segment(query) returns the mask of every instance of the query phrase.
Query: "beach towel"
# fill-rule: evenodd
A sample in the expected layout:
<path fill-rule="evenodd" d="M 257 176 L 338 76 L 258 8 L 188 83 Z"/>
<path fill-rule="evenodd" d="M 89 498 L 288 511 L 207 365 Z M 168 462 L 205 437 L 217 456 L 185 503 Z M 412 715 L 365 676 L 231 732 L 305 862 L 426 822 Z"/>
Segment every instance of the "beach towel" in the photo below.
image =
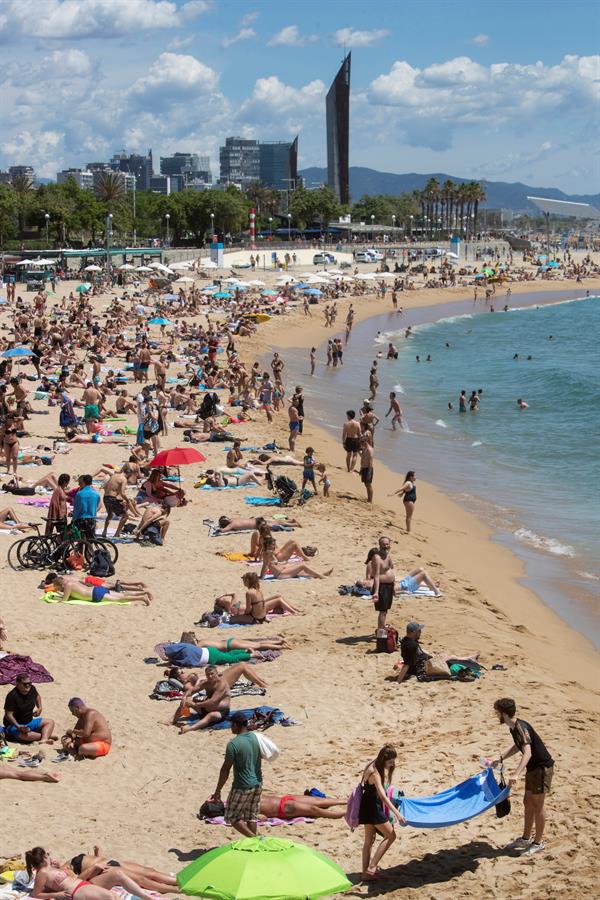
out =
<path fill-rule="evenodd" d="M 24 674 L 28 675 L 33 683 L 46 683 L 53 682 L 54 679 L 44 666 L 35 662 L 28 656 L 13 654 L 9 654 L 0 659 L 0 685 L 13 684 L 18 674 Z"/>
<path fill-rule="evenodd" d="M 230 717 L 236 713 L 242 713 L 248 718 L 250 725 L 253 720 L 267 716 L 272 724 L 279 724 L 286 718 L 284 714 L 280 709 L 268 706 L 261 706 L 253 708 L 231 710 L 229 716 L 225 720 L 215 723 L 203 730 L 223 730 L 231 728 Z M 185 721 L 192 723 L 199 720 L 202 717 L 198 714 L 191 714 Z"/>
<path fill-rule="evenodd" d="M 50 497 L 43 497 L 37 496 L 35 497 L 21 497 L 17 498 L 17 503 L 37 507 L 48 507 L 50 504 Z"/>
<path fill-rule="evenodd" d="M 49 604 L 66 603 L 69 605 L 83 605 L 92 607 L 104 605 L 113 605 L 122 606 L 129 605 L 130 601 L 121 601 L 107 600 L 103 599 L 99 601 L 93 601 L 90 599 L 79 599 L 71 598 L 67 601 L 63 600 L 58 592 L 49 592 L 45 592 L 39 599 Z"/>
<path fill-rule="evenodd" d="M 250 505 L 257 506 L 277 506 L 281 505 L 281 500 L 277 497 L 245 497 L 245 503 Z"/>
<path fill-rule="evenodd" d="M 251 561 L 255 561 L 251 555 L 241 552 L 224 552 L 218 551 L 216 554 L 230 561 L 247 562 Z"/>
<path fill-rule="evenodd" d="M 437 594 L 432 590 L 424 585 L 420 585 L 416 591 L 411 591 L 400 588 L 396 593 L 402 595 L 408 595 L 420 597 L 435 597 L 437 598 L 441 596 L 441 594 Z"/>
<path fill-rule="evenodd" d="M 222 491 L 226 490 L 247 489 L 255 489 L 258 485 L 252 483 L 248 484 L 236 485 L 217 486 L 213 486 L 206 484 L 201 485 L 200 488 L 202 490 L 213 490 Z M 197 484 L 195 487 L 199 487 Z"/>
<path fill-rule="evenodd" d="M 262 449 L 261 448 L 254 446 L 244 446 L 240 448 L 241 451 L 250 452 L 258 452 Z M 231 445 L 231 447 L 224 447 L 223 450 L 227 452 L 234 449 Z"/>
<path fill-rule="evenodd" d="M 288 825 L 313 823 L 315 820 L 310 818 L 302 817 L 298 817 L 287 819 L 282 819 L 275 817 L 271 818 L 259 819 L 257 823 L 259 827 L 276 827 Z M 217 817 L 202 819 L 206 824 L 218 826 L 225 825 L 225 818 L 221 816 Z"/>
<path fill-rule="evenodd" d="M 392 793 L 392 800 L 406 820 L 408 825 L 419 828 L 435 828 L 446 827 L 466 821 L 487 811 L 508 796 L 509 788 L 500 788 L 494 776 L 492 769 L 488 768 L 457 785 L 436 795 L 420 798 L 410 798 L 399 796 L 397 792 Z"/>

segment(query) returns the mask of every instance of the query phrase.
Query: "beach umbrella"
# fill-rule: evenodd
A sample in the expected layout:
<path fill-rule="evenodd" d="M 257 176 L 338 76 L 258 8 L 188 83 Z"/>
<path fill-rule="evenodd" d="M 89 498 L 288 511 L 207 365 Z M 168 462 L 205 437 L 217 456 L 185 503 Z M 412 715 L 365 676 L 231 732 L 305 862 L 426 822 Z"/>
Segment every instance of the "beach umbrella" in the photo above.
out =
<path fill-rule="evenodd" d="M 458 260 L 459 259 L 459 255 L 451 251 L 445 251 L 444 254 L 446 257 L 453 258 Z"/>
<path fill-rule="evenodd" d="M 208 851 L 178 873 L 177 880 L 181 891 L 187 895 L 209 897 L 215 900 L 285 900 L 304 900 L 346 891 L 352 886 L 342 869 L 324 854 L 305 845 L 285 839 L 270 837 L 255 837 L 241 839 Z"/>
<path fill-rule="evenodd" d="M 166 293 L 168 294 L 163 295 L 163 300 L 170 301 L 178 300 L 179 299 L 179 295 L 171 293 Z"/>
<path fill-rule="evenodd" d="M 123 271 L 133 271 L 136 269 L 135 268 L 132 264 L 126 263 L 120 266 L 116 267 L 120 270 Z"/>
<path fill-rule="evenodd" d="M 153 272 L 153 271 L 150 267 L 141 265 L 143 266 L 138 266 L 136 269 L 137 272 Z"/>
<path fill-rule="evenodd" d="M 166 318 L 162 317 L 155 317 L 149 320 L 148 324 L 153 325 L 172 325 L 175 324 Z"/>
<path fill-rule="evenodd" d="M 214 269 L 219 267 L 215 262 L 210 259 L 199 261 L 200 268 L 209 269 Z"/>
<path fill-rule="evenodd" d="M 192 284 L 194 283 L 194 279 L 190 277 L 185 276 L 177 279 L 174 283 L 177 284 Z"/>
<path fill-rule="evenodd" d="M 251 280 L 246 283 L 251 286 L 261 287 L 265 287 L 265 282 L 260 280 Z M 285 280 L 281 283 L 285 284 Z M 292 281 L 291 277 L 289 280 Z M 278 279 L 277 284 L 280 280 Z"/>
<path fill-rule="evenodd" d="M 29 356 L 33 355 L 33 351 L 26 347 L 21 346 L 13 348 L 7 350 L 2 353 L 2 356 L 6 358 L 21 357 Z"/>
<path fill-rule="evenodd" d="M 86 266 L 83 271 L 88 272 L 101 272 L 102 268 L 94 264 Z"/>
<path fill-rule="evenodd" d="M 149 463 L 150 467 L 168 467 L 170 466 L 177 467 L 178 475 L 180 479 L 180 466 L 192 464 L 206 461 L 205 457 L 193 447 L 187 448 L 174 448 L 160 451 L 153 460 Z"/>
<path fill-rule="evenodd" d="M 221 299 L 228 299 L 232 297 L 232 295 L 230 292 L 222 291 L 218 291 L 213 294 L 213 297 Z"/>
<path fill-rule="evenodd" d="M 84 293 L 90 290 L 92 286 L 90 283 L 82 283 L 75 288 L 75 291 L 79 293 Z"/>
<path fill-rule="evenodd" d="M 279 292 L 269 289 L 265 289 L 260 292 L 264 296 L 277 296 Z"/>
<path fill-rule="evenodd" d="M 192 267 L 194 261 L 182 261 L 171 264 L 171 268 L 173 271 L 180 270 L 186 270 Z"/>
<path fill-rule="evenodd" d="M 322 296 L 322 292 L 318 289 L 314 288 L 306 288 L 304 291 L 305 294 L 313 296 Z"/>

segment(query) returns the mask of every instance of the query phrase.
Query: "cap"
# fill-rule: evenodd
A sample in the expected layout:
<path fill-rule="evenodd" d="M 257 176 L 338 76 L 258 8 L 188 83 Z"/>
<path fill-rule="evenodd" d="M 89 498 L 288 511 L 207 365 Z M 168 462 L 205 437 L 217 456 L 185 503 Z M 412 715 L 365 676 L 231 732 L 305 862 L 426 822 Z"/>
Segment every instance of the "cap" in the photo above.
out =
<path fill-rule="evenodd" d="M 247 726 L 248 722 L 247 716 L 242 712 L 236 712 L 230 716 L 230 723 L 240 726 Z"/>
<path fill-rule="evenodd" d="M 407 632 L 415 632 L 423 629 L 426 625 L 413 621 L 412 621 L 407 624 L 406 629 Z"/>

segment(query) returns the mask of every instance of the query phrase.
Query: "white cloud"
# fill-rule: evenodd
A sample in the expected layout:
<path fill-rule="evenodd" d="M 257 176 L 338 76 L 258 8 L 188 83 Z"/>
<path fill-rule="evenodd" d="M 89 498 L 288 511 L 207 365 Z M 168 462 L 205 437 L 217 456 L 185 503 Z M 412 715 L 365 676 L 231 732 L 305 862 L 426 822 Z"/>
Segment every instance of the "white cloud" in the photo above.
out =
<path fill-rule="evenodd" d="M 4 0 L 5 13 L 0 17 L 0 30 L 7 31 L 10 22 L 11 33 L 47 39 L 111 38 L 137 31 L 175 28 L 195 18 L 210 8 L 206 0 L 190 0 L 179 9 L 173 0 Z"/>
<path fill-rule="evenodd" d="M 178 54 L 166 51 L 153 63 L 147 73 L 139 78 L 132 86 L 129 92 L 129 97 L 139 103 L 151 103 L 159 99 L 164 102 L 172 101 L 178 102 L 182 95 L 186 95 L 186 102 L 191 94 L 199 99 L 199 94 L 212 92 L 217 88 L 218 76 L 214 70 L 191 55 Z"/>
<path fill-rule="evenodd" d="M 302 35 L 297 25 L 291 25 L 283 28 L 268 41 L 268 46 L 303 46 L 307 43 L 313 43 L 318 40 L 318 35 Z"/>
<path fill-rule="evenodd" d="M 238 33 L 230 37 L 226 37 L 222 40 L 221 45 L 224 49 L 242 41 L 253 39 L 256 35 L 256 31 L 252 28 L 244 27 L 239 30 Z"/>
<path fill-rule="evenodd" d="M 490 40 L 489 34 L 481 33 L 475 36 L 471 39 L 470 43 L 476 46 L 487 46 Z"/>
<path fill-rule="evenodd" d="M 241 109 L 242 113 L 253 111 L 264 110 L 271 116 L 284 113 L 307 111 L 314 109 L 325 97 L 325 84 L 320 80 L 315 80 L 300 88 L 284 84 L 276 75 L 258 79 L 255 84 L 251 97 L 243 104 Z"/>
<path fill-rule="evenodd" d="M 349 49 L 359 47 L 367 47 L 387 37 L 390 33 L 387 29 L 379 29 L 367 31 L 362 31 L 347 27 L 336 31 L 334 37 L 335 41 L 338 46 L 343 46 Z"/>
<path fill-rule="evenodd" d="M 248 26 L 254 23 L 258 18 L 260 14 L 258 11 L 251 11 L 242 17 L 240 21 L 240 26 L 243 27 Z"/>
<path fill-rule="evenodd" d="M 175 51 L 184 49 L 190 46 L 196 39 L 197 35 L 196 34 L 192 34 L 184 37 L 176 37 L 167 44 L 167 50 Z"/>
<path fill-rule="evenodd" d="M 52 130 L 44 130 L 37 132 L 22 130 L 11 138 L 0 145 L 0 150 L 11 165 L 11 160 L 16 164 L 25 164 L 33 166 L 37 174 L 43 177 L 55 177 L 58 164 L 57 160 L 62 155 L 63 149 L 62 144 L 64 137 L 64 133 Z"/>

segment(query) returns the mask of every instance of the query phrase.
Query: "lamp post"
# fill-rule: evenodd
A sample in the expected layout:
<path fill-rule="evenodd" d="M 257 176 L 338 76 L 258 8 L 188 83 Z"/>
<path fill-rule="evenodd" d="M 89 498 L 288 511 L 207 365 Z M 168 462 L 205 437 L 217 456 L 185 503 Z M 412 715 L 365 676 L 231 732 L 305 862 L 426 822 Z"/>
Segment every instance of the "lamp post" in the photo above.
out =
<path fill-rule="evenodd" d="M 105 234 L 106 256 L 106 264 L 107 274 L 110 279 L 111 269 L 110 247 L 112 235 L 112 228 L 113 214 L 107 213 L 105 221 Z"/>
<path fill-rule="evenodd" d="M 166 215 L 165 213 L 166 227 L 166 246 L 169 247 L 170 241 L 169 222 L 170 224 L 170 215 L 168 212 Z"/>
<path fill-rule="evenodd" d="M 292 241 L 291 240 L 291 213 L 287 212 L 288 228 L 288 242 Z"/>
<path fill-rule="evenodd" d="M 49 223 L 50 215 L 46 212 L 44 217 L 45 219 L 46 241 L 46 245 L 48 249 L 49 247 Z"/>
<path fill-rule="evenodd" d="M 211 225 L 211 242 L 213 241 L 214 237 L 214 220 L 215 216 L 213 212 L 210 213 Z"/>
<path fill-rule="evenodd" d="M 374 225 L 375 217 L 372 213 L 370 217 L 371 221 L 371 243 L 374 244 Z"/>
<path fill-rule="evenodd" d="M 133 222 L 133 246 L 136 247 L 137 243 L 136 215 L 136 177 L 134 174 L 133 179 L 132 204 Z"/>
<path fill-rule="evenodd" d="M 269 222 L 269 237 L 271 241 L 273 237 L 272 230 L 272 221 L 273 221 L 271 216 L 270 215 L 268 220 Z"/>
<path fill-rule="evenodd" d="M 409 216 L 410 226 L 410 239 L 412 242 L 413 230 L 413 215 L 411 215 Z"/>

